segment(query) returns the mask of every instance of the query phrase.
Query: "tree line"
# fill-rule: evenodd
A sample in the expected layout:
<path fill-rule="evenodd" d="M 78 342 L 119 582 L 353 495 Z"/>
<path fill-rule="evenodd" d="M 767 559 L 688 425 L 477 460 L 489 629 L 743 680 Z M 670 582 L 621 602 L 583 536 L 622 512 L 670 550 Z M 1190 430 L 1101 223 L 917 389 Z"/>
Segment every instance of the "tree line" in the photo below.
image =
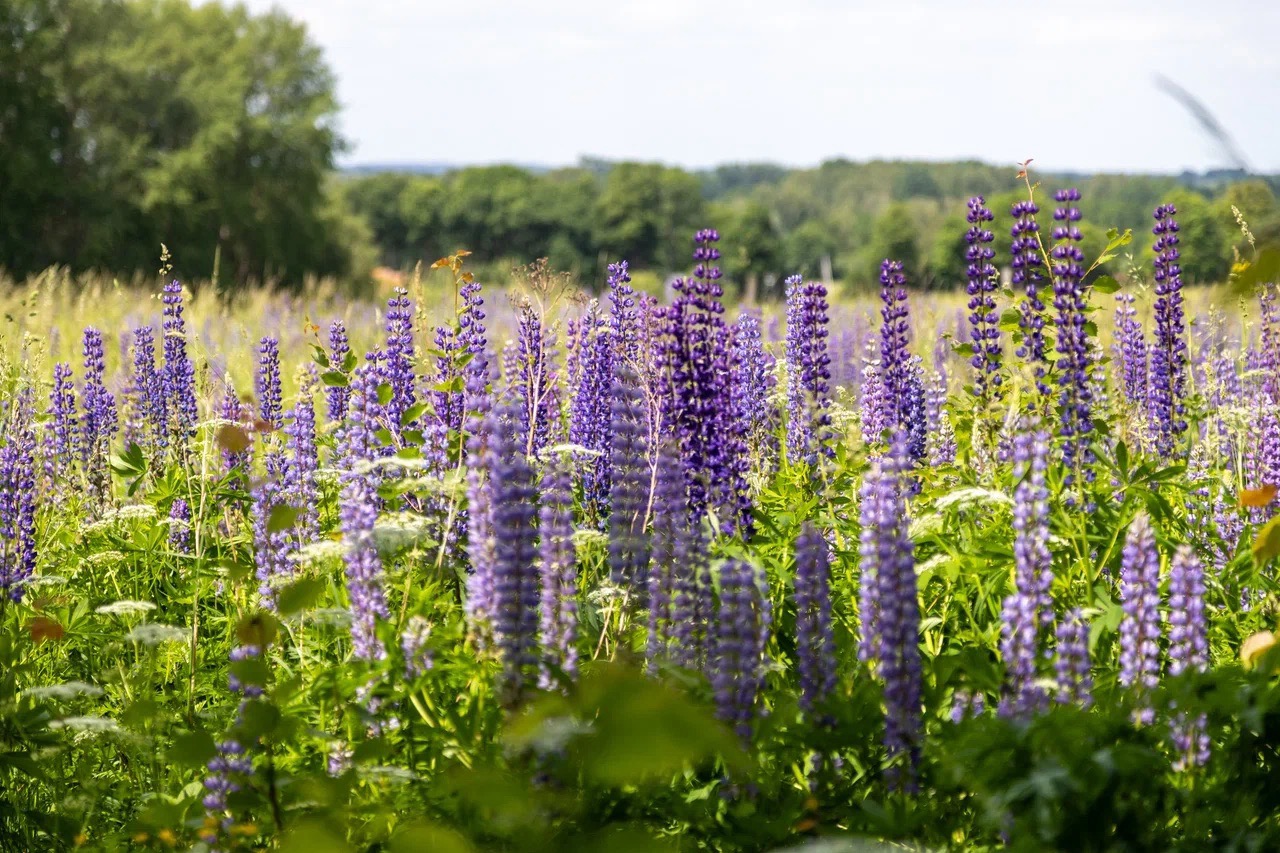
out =
<path fill-rule="evenodd" d="M 901 258 L 911 279 L 924 287 L 955 288 L 965 280 L 966 199 L 994 185 L 1009 189 L 986 199 L 996 216 L 997 247 L 1008 257 L 1008 210 L 1028 193 L 1015 168 L 971 162 L 950 163 L 829 161 L 813 169 L 788 169 L 766 164 L 729 165 L 698 173 L 651 163 L 590 161 L 574 167 L 540 172 L 509 166 L 471 167 L 437 175 L 388 172 L 348 177 L 343 186 L 350 205 L 368 221 L 384 265 L 402 268 L 465 246 L 482 258 L 511 265 L 546 256 L 552 266 L 600 281 L 607 262 L 624 257 L 635 267 L 667 274 L 687 267 L 688 238 L 695 228 L 710 224 L 720 230 L 726 278 L 739 284 L 755 278 L 761 296 L 780 295 L 779 281 L 793 272 L 816 278 L 826 270 L 852 287 L 874 286 L 883 257 Z M 1256 239 L 1270 243 L 1280 240 L 1280 213 L 1273 179 L 1222 172 L 1211 176 L 1033 174 L 1046 223 L 1051 215 L 1053 189 L 1076 185 L 1083 193 L 1085 249 L 1096 257 L 1105 245 L 1109 228 L 1133 229 L 1132 265 L 1146 261 L 1151 214 L 1155 205 L 1171 202 L 1178 206 L 1186 278 L 1197 283 L 1223 280 L 1238 252 L 1250 250 L 1231 207 L 1244 214 Z"/>
<path fill-rule="evenodd" d="M 465 248 L 494 276 L 541 258 L 589 283 L 603 281 L 606 263 L 621 258 L 660 277 L 687 268 L 692 231 L 709 225 L 720 230 L 726 279 L 770 299 L 786 275 L 831 276 L 854 287 L 874 285 L 881 257 L 899 257 L 916 285 L 954 288 L 964 278 L 965 201 L 993 186 L 1008 189 L 986 200 L 997 214 L 996 233 L 1006 248 L 1008 205 L 1024 194 L 1011 165 L 833 160 L 805 170 L 769 164 L 737 164 L 696 172 L 661 164 L 584 160 L 574 167 L 535 171 L 508 165 L 462 168 L 438 175 L 391 172 L 339 175 L 333 165 L 347 145 L 338 132 L 334 76 L 303 25 L 278 12 L 254 15 L 241 6 L 171 0 L 5 0 L 0 3 L 0 268 L 19 277 L 56 265 L 122 274 L 154 268 L 161 243 L 168 245 L 184 278 L 213 279 L 228 286 L 257 281 L 299 285 L 312 275 L 366 282 L 374 262 L 402 270 Z M 1078 185 L 1084 196 L 1086 250 L 1099 250 L 1111 226 L 1146 234 L 1154 205 L 1173 201 L 1179 208 L 1186 274 L 1191 281 L 1219 281 L 1245 243 L 1231 208 L 1242 211 L 1261 243 L 1280 239 L 1275 179 L 1224 173 L 1209 176 L 1041 175 L 1043 200 L 1057 186 Z"/>

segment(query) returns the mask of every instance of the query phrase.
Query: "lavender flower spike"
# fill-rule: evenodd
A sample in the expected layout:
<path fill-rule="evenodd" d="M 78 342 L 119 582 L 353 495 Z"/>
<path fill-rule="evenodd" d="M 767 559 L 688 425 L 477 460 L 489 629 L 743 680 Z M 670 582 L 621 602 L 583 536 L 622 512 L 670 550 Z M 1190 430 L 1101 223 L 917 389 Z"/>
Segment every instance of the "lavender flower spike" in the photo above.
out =
<path fill-rule="evenodd" d="M 995 219 L 982 196 L 969 199 L 967 217 L 970 227 L 966 233 L 967 286 L 969 317 L 974 354 L 970 360 L 974 371 L 974 389 L 979 399 L 999 398 L 1001 381 L 999 374 L 1002 353 L 994 293 L 999 289 L 999 276 L 992 262 L 995 253 L 990 244 L 994 241 L 994 234 L 986 226 Z"/>
<path fill-rule="evenodd" d="M 713 627 L 711 659 L 709 675 L 718 716 L 733 728 L 745 743 L 750 740 L 756 714 L 755 705 L 764 684 L 766 647 L 770 636 L 772 616 L 767 586 L 762 573 L 747 563 L 730 559 L 721 567 L 718 617 Z"/>
<path fill-rule="evenodd" d="M 1155 337 L 1151 353 L 1151 385 L 1150 402 L 1152 423 L 1156 438 L 1156 451 L 1163 456 L 1172 455 L 1177 441 L 1187 428 L 1184 400 L 1188 366 L 1185 322 L 1183 314 L 1182 283 L 1178 247 L 1178 224 L 1174 218 L 1177 209 L 1172 205 L 1162 205 L 1155 209 L 1154 277 L 1156 298 L 1155 307 Z"/>
<path fill-rule="evenodd" d="M 551 463 L 544 476 L 539 530 L 540 546 L 540 635 L 544 657 L 540 673 L 540 686 L 546 689 L 554 685 L 553 668 L 571 677 L 577 672 L 577 611 L 576 600 L 577 588 L 576 555 L 573 541 L 572 484 L 562 462 Z"/>
<path fill-rule="evenodd" d="M 1208 645 L 1204 598 L 1205 584 L 1203 567 L 1190 546 L 1182 545 L 1176 552 L 1170 566 L 1169 613 L 1170 628 L 1169 639 L 1170 675 L 1176 676 L 1185 672 L 1202 671 L 1208 666 Z M 1180 713 L 1174 720 L 1173 729 L 1175 744 L 1180 754 L 1177 766 L 1182 768 L 1205 765 L 1209 757 L 1210 741 L 1205 729 L 1206 720 L 1203 715 L 1193 720 Z"/>
<path fill-rule="evenodd" d="M 1159 680 L 1161 628 L 1159 610 L 1159 557 L 1154 533 L 1146 513 L 1137 515 L 1131 524 L 1122 553 L 1121 595 L 1124 614 L 1120 627 L 1120 684 L 1145 692 L 1156 689 Z M 1149 724 L 1154 720 L 1154 711 L 1145 706 L 1137 715 L 1138 722 Z"/>
<path fill-rule="evenodd" d="M 836 657 L 832 613 L 829 545 L 813 525 L 806 522 L 796 542 L 796 565 L 795 584 L 797 660 L 801 687 L 801 708 L 811 712 L 828 700 L 836 685 Z"/>

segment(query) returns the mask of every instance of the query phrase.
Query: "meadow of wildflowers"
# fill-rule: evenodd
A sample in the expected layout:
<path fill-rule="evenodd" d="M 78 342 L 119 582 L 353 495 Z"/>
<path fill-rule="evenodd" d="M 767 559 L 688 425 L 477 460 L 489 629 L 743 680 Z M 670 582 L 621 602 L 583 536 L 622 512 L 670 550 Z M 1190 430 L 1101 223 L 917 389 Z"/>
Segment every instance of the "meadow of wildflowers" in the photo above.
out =
<path fill-rule="evenodd" d="M 821 283 L 788 278 L 785 307 L 726 304 L 714 228 L 693 234 L 691 265 L 663 301 L 633 289 L 625 258 L 611 264 L 599 299 L 540 273 L 508 293 L 473 281 L 462 253 L 440 261 L 430 284 L 395 289 L 381 311 L 343 304 L 330 294 L 307 303 L 263 300 L 235 318 L 167 279 L 157 300 L 96 319 L 69 341 L 65 317 L 42 331 L 40 305 L 73 305 L 65 290 L 31 291 L 32 314 L 5 342 L 0 443 L 0 849 L 525 851 L 850 849 L 1261 850 L 1280 848 L 1280 659 L 1273 653 L 1280 530 L 1280 320 L 1262 259 L 1242 259 L 1232 288 L 1183 292 L 1176 208 L 1154 209 L 1148 283 L 1139 275 L 1141 242 L 1116 233 L 1102 259 L 1085 258 L 1079 246 L 1089 200 L 1070 187 L 1044 197 L 1028 182 L 1028 197 L 1004 211 L 969 201 L 964 302 L 917 292 L 896 259 L 884 259 L 878 301 L 840 302 Z M 994 229 L 1013 235 L 1012 256 L 996 256 Z M 1127 275 L 1107 272 L 1126 246 L 1135 254 Z"/>

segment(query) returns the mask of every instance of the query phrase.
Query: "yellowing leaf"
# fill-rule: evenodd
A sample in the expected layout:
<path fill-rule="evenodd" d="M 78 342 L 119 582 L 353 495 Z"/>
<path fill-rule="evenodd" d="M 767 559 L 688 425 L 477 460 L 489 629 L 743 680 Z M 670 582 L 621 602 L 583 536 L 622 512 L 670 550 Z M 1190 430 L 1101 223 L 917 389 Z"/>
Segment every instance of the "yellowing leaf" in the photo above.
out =
<path fill-rule="evenodd" d="M 1259 657 L 1275 646 L 1277 641 L 1276 636 L 1270 631 L 1262 631 L 1252 635 L 1245 640 L 1240 649 L 1240 657 L 1246 668 L 1252 668 Z"/>
<path fill-rule="evenodd" d="M 1266 523 L 1258 533 L 1252 548 L 1255 559 L 1261 563 L 1265 562 L 1280 555 L 1280 515 Z"/>

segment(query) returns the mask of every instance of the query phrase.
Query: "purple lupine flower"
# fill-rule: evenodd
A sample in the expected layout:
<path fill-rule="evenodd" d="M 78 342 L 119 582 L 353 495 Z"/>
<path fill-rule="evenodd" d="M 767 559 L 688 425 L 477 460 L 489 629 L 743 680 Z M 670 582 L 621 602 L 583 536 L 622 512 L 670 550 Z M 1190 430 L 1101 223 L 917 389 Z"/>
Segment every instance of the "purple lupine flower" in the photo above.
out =
<path fill-rule="evenodd" d="M 1187 672 L 1203 671 L 1208 665 L 1208 644 L 1204 602 L 1205 584 L 1203 567 L 1189 545 L 1182 545 L 1176 552 L 1170 566 L 1169 605 L 1169 673 L 1174 676 Z M 1208 761 L 1210 746 L 1203 715 L 1192 721 L 1183 714 L 1178 714 L 1173 724 L 1175 745 L 1180 754 L 1177 767 L 1200 766 Z"/>
<path fill-rule="evenodd" d="M 195 389 L 195 368 L 188 354 L 186 329 L 183 317 L 183 287 L 177 279 L 164 286 L 162 296 L 164 321 L 163 326 L 164 335 L 163 344 L 164 365 L 162 375 L 162 380 L 169 416 L 172 420 L 171 428 L 184 439 L 192 433 L 198 420 L 198 408 Z"/>
<path fill-rule="evenodd" d="M 110 485 L 107 462 L 110 444 L 119 428 L 115 398 L 105 386 L 105 359 L 102 333 L 91 327 L 84 330 L 84 377 L 81 395 L 84 411 L 81 434 L 80 454 L 92 493 L 99 498 L 105 497 Z"/>
<path fill-rule="evenodd" d="M 523 436 L 516 437 L 512 431 L 520 416 L 514 408 L 508 407 L 498 418 L 499 427 L 493 438 L 496 463 L 490 474 L 492 509 L 492 534 L 497 546 L 493 568 L 493 631 L 503 664 L 502 689 L 507 699 L 517 698 L 525 686 L 529 669 L 537 664 L 539 581 L 535 543 L 537 528 L 537 497 L 532 468 L 524 454 Z"/>
<path fill-rule="evenodd" d="M 775 384 L 774 368 L 775 360 L 763 347 L 758 315 L 743 311 L 732 328 L 731 396 L 736 417 L 746 436 L 749 450 L 758 458 L 770 458 L 776 450 L 776 413 L 769 399 Z"/>
<path fill-rule="evenodd" d="M 886 773 L 891 788 L 914 791 L 916 770 L 920 758 L 923 732 L 922 707 L 923 688 L 919 644 L 920 614 L 916 585 L 914 547 L 908 533 L 905 473 L 910 463 L 904 436 L 897 437 L 889 454 L 874 461 L 861 489 L 860 584 L 859 610 L 861 626 L 859 659 L 876 664 L 885 683 L 886 726 L 884 743 L 893 764 Z"/>
<path fill-rule="evenodd" d="M 184 498 L 175 498 L 171 503 L 169 515 L 169 545 L 177 552 L 187 554 L 191 553 L 193 541 L 192 516 L 189 504 Z"/>
<path fill-rule="evenodd" d="M 731 727 L 745 743 L 750 741 L 756 713 L 755 704 L 764 684 L 766 651 L 772 624 L 771 606 L 766 580 L 758 569 L 740 560 L 730 559 L 720 569 L 720 589 L 716 622 L 712 624 L 709 675 L 718 717 Z"/>
<path fill-rule="evenodd" d="M 308 378 L 304 383 L 284 430 L 289 438 L 283 476 L 283 495 L 285 502 L 299 510 L 298 528 L 304 541 L 312 539 L 318 534 L 318 509 L 320 498 L 315 476 L 319 468 L 318 451 L 316 441 L 316 421 L 313 394 L 313 378 Z"/>
<path fill-rule="evenodd" d="M 250 415 L 228 380 L 219 409 L 219 415 L 222 419 L 244 427 L 247 435 Z M 247 472 L 251 461 L 250 449 L 234 450 L 224 447 L 222 453 L 224 472 L 236 474 L 233 479 L 236 484 L 240 483 Z"/>
<path fill-rule="evenodd" d="M 1019 325 L 1024 339 L 1015 352 L 1016 356 L 1032 366 L 1037 389 L 1045 398 L 1051 392 L 1046 380 L 1048 369 L 1047 346 L 1043 330 L 1045 306 L 1040 296 L 1040 289 L 1043 283 L 1043 273 L 1038 234 L 1039 226 L 1035 218 L 1039 208 L 1033 201 L 1015 202 L 1010 210 L 1015 222 L 1010 231 L 1013 239 L 1011 250 L 1012 283 L 1015 289 L 1021 287 L 1025 295 L 1019 306 Z"/>
<path fill-rule="evenodd" d="M 726 532 L 750 536 L 752 524 L 745 480 L 747 464 L 746 439 L 734 416 L 728 366 L 729 342 L 723 319 L 721 272 L 717 264 L 719 235 L 713 228 L 696 232 L 693 276 L 678 278 L 673 285 L 678 296 L 665 314 L 665 338 L 662 348 L 664 426 L 677 440 L 686 477 L 690 515 L 699 521 L 714 504 Z"/>
<path fill-rule="evenodd" d="M 347 588 L 352 616 L 351 630 L 355 657 L 366 660 L 380 660 L 386 656 L 385 647 L 376 632 L 377 620 L 389 615 L 382 582 L 384 569 L 373 536 L 378 514 L 378 500 L 373 477 L 358 464 L 373 457 L 376 444 L 373 432 L 382 413 L 377 398 L 377 376 L 368 364 L 357 369 L 352 382 L 348 421 L 342 439 L 344 447 L 341 455 L 344 465 L 340 503 L 340 527 L 346 547 L 345 555 Z"/>
<path fill-rule="evenodd" d="M 830 360 L 827 343 L 828 333 L 828 312 L 826 287 L 818 282 L 804 283 L 798 275 L 787 279 L 787 319 L 786 342 L 788 418 L 787 441 L 788 458 L 793 462 L 816 464 L 819 446 L 829 425 Z"/>
<path fill-rule="evenodd" d="M 291 557 L 295 549 L 289 529 L 272 529 L 273 515 L 277 508 L 287 506 L 282 484 L 273 473 L 268 472 L 267 476 L 253 488 L 253 522 L 256 575 L 259 582 L 258 592 L 264 607 L 274 610 L 276 588 L 294 575 L 294 566 Z M 268 465 L 278 468 L 283 467 L 283 460 L 276 461 L 273 465 L 269 459 Z M 268 455 L 277 458 L 281 456 L 278 450 L 272 449 Z"/>
<path fill-rule="evenodd" d="M 881 379 L 880 372 L 875 364 L 867 364 L 863 369 L 863 379 L 860 390 L 859 409 L 864 443 L 870 446 L 881 442 L 883 434 L 891 428 L 891 401 L 887 397 L 884 385 Z"/>
<path fill-rule="evenodd" d="M 432 650 L 428 645 L 432 626 L 425 618 L 419 615 L 410 616 L 401 635 L 401 649 L 404 661 L 406 679 L 411 680 L 418 678 L 434 667 L 434 656 Z"/>
<path fill-rule="evenodd" d="M 913 463 L 923 459 L 925 451 L 925 425 L 923 419 L 923 385 L 922 376 L 913 380 L 910 354 L 908 348 L 910 329 L 908 298 L 901 262 L 886 259 L 881 266 L 882 323 L 880 346 L 880 380 L 887 409 L 892 419 L 889 427 L 907 431 L 909 438 L 906 446 L 909 460 Z"/>
<path fill-rule="evenodd" d="M 157 369 L 154 339 L 154 332 L 151 326 L 141 326 L 133 330 L 133 370 L 132 381 L 136 407 L 145 424 L 147 437 L 154 449 L 161 450 L 168 446 L 168 404 L 161 372 Z"/>
<path fill-rule="evenodd" d="M 60 362 L 53 367 L 53 388 L 50 395 L 50 426 L 47 435 L 46 473 L 56 488 L 61 486 L 61 478 L 70 470 L 74 457 L 79 451 L 79 423 L 77 418 L 75 390 L 72 378 L 72 368 L 68 363 Z"/>
<path fill-rule="evenodd" d="M 812 524 L 806 522 L 796 542 L 796 562 L 795 585 L 797 661 L 801 688 L 801 708 L 808 712 L 822 706 L 834 691 L 836 684 L 836 656 L 832 612 L 829 549 L 827 542 Z"/>
<path fill-rule="evenodd" d="M 1121 581 L 1121 595 L 1124 614 L 1120 627 L 1120 684 L 1146 693 L 1157 688 L 1159 679 L 1161 631 L 1159 609 L 1159 556 L 1154 533 L 1147 515 L 1141 512 L 1131 523 L 1122 554 Z M 1148 724 L 1155 718 L 1151 707 L 1144 707 L 1138 712 L 1137 721 Z"/>
<path fill-rule="evenodd" d="M 1064 465 L 1070 473 L 1082 468 L 1086 482 L 1093 480 L 1093 458 L 1089 443 L 1092 427 L 1093 394 L 1090 382 L 1091 366 L 1090 349 L 1085 325 L 1087 304 L 1083 267 L 1084 255 L 1078 245 L 1083 236 L 1078 223 L 1082 216 L 1075 204 L 1081 197 L 1077 189 L 1056 191 L 1054 198 L 1061 206 L 1055 209 L 1052 235 L 1056 243 L 1051 251 L 1055 317 L 1058 378 Z M 1074 481 L 1075 474 L 1071 473 L 1067 482 Z"/>
<path fill-rule="evenodd" d="M 950 718 L 953 723 L 960 723 L 967 719 L 972 719 L 982 716 L 985 711 L 985 697 L 982 692 L 963 689 L 957 689 L 953 696 Z"/>
<path fill-rule="evenodd" d="M 553 669 L 573 678 L 577 669 L 577 584 L 576 555 L 573 540 L 573 498 L 570 478 L 562 463 L 552 462 L 544 475 L 539 523 L 540 622 L 539 627 L 543 656 L 540 672 L 540 686 L 547 690 L 554 684 Z"/>
<path fill-rule="evenodd" d="M 551 368 L 553 357 L 546 344 L 542 318 L 526 300 L 519 307 L 515 374 L 511 377 L 520 403 L 521 444 L 525 455 L 537 456 L 549 441 L 553 423 L 558 417 L 556 378 Z"/>
<path fill-rule="evenodd" d="M 1155 336 L 1151 350 L 1151 376 L 1150 407 L 1158 454 L 1166 457 L 1173 453 L 1176 443 L 1187 428 L 1184 400 L 1188 366 L 1185 322 L 1183 312 L 1182 284 L 1177 235 L 1176 208 L 1171 204 L 1155 208 L 1154 278 L 1156 298 L 1155 307 Z"/>
<path fill-rule="evenodd" d="M 581 322 L 576 350 L 575 388 L 570 406 L 569 441 L 594 453 L 586 462 L 583 478 L 583 504 L 590 516 L 602 520 L 607 513 L 611 470 L 609 455 L 611 397 L 614 372 L 612 330 L 608 319 L 600 315 L 600 304 L 594 300 Z"/>
<path fill-rule="evenodd" d="M 995 254 L 991 244 L 994 240 L 994 233 L 985 226 L 994 220 L 992 212 L 987 208 L 983 197 L 975 196 L 969 200 L 967 217 L 970 227 L 966 233 L 967 293 L 970 298 L 967 305 L 974 354 L 970 360 L 974 371 L 974 389 L 980 400 L 999 399 L 1001 382 L 999 374 L 1002 353 L 998 316 L 994 297 L 999 285 L 998 273 L 991 261 Z M 938 340 L 943 343 L 945 339 L 940 335 Z"/>
<path fill-rule="evenodd" d="M 1091 665 L 1088 638 L 1088 626 L 1080 610 L 1075 608 L 1058 625 L 1056 631 L 1057 658 L 1055 664 L 1057 680 L 1057 701 L 1061 703 L 1074 703 L 1086 709 L 1092 705 L 1092 688 Z"/>
<path fill-rule="evenodd" d="M 638 590 L 649 558 L 649 539 L 645 536 L 646 518 L 652 474 L 649 464 L 649 453 L 643 423 L 643 402 L 634 371 L 628 364 L 617 364 L 612 395 L 610 437 L 610 466 L 613 471 L 609 501 L 611 508 L 608 531 L 609 569 L 612 583 L 629 590 Z"/>
<path fill-rule="evenodd" d="M 207 763 L 208 774 L 203 783 L 206 793 L 202 801 L 208 820 L 200 834 L 201 839 L 211 848 L 216 849 L 220 836 L 228 831 L 235 822 L 229 808 L 228 795 L 239 792 L 253 771 L 253 762 L 246 744 L 233 734 L 217 744 L 215 756 Z M 253 684 L 242 684 L 233 673 L 229 678 L 229 688 L 243 697 L 238 708 L 234 728 L 239 728 L 243 722 L 247 700 L 258 698 L 263 694 L 263 688 Z M 262 656 L 263 649 L 256 645 L 243 645 L 233 648 L 229 656 L 232 664 Z"/>
<path fill-rule="evenodd" d="M 397 286 L 388 302 L 385 321 L 386 343 L 384 351 L 385 359 L 386 380 L 390 385 L 392 392 L 391 398 L 386 407 L 388 426 L 394 435 L 399 436 L 402 428 L 412 425 L 402 423 L 405 415 L 416 402 L 415 376 L 413 365 L 414 350 L 413 329 L 413 307 L 406 289 Z"/>
<path fill-rule="evenodd" d="M 1049 436 L 1040 428 L 1038 418 L 1029 424 L 1015 436 L 1013 446 L 1013 478 L 1015 482 L 1013 515 L 1015 571 L 1015 585 L 1018 593 L 1025 596 L 1036 615 L 1036 625 L 1047 625 L 1052 619 L 1052 602 L 1050 591 L 1053 579 L 1052 556 L 1049 547 L 1049 490 L 1046 484 L 1046 476 Z"/>
<path fill-rule="evenodd" d="M 433 392 L 435 413 L 449 430 L 461 433 L 466 411 L 463 386 L 470 375 L 484 376 L 488 380 L 486 318 L 480 283 L 472 281 L 462 285 L 458 292 L 461 307 L 456 316 L 456 326 L 438 327 L 435 338 L 436 349 L 440 351 L 437 361 L 438 381 L 445 385 L 456 383 L 459 387 Z"/>
<path fill-rule="evenodd" d="M 481 393 L 474 398 L 468 423 L 466 452 L 467 504 L 466 514 L 468 566 L 467 591 L 465 606 L 468 622 L 481 641 L 487 641 L 492 634 L 494 618 L 494 591 L 497 543 L 494 537 L 493 520 L 494 507 L 491 475 L 498 462 L 495 436 L 498 431 L 498 415 L 491 408 L 488 396 Z"/>
<path fill-rule="evenodd" d="M 899 420 L 898 425 L 904 432 L 911 461 L 918 462 L 924 458 L 930 429 L 929 406 L 929 396 L 924 376 L 923 361 L 919 356 L 912 356 L 908 359 L 907 378 L 899 404 Z M 918 449 L 920 456 L 915 455 Z"/>
<path fill-rule="evenodd" d="M 686 487 L 678 453 L 672 442 L 668 441 L 660 446 L 656 460 L 653 495 L 652 558 L 647 579 L 648 627 L 646 659 L 649 672 L 655 672 L 659 659 L 669 654 L 680 665 L 693 669 L 700 663 L 701 627 L 698 623 L 701 612 L 697 572 L 699 561 L 695 530 L 691 529 L 686 502 Z"/>
<path fill-rule="evenodd" d="M 335 320 L 330 324 L 328 361 L 332 370 L 342 370 L 347 361 L 350 350 L 346 328 L 341 320 Z M 330 385 L 326 387 L 327 415 L 330 422 L 339 423 L 345 419 L 350 395 L 349 385 Z"/>
<path fill-rule="evenodd" d="M 1134 296 L 1130 293 L 1119 293 L 1116 298 L 1118 303 L 1115 314 L 1116 337 L 1113 346 L 1113 353 L 1121 368 L 1122 389 L 1129 406 L 1136 412 L 1146 412 L 1148 408 L 1147 363 L 1147 352 L 1144 331 L 1133 304 Z"/>
<path fill-rule="evenodd" d="M 609 318 L 610 338 L 613 350 L 611 362 L 625 362 L 638 370 L 640 355 L 640 318 L 635 293 L 630 284 L 631 280 L 627 261 L 623 260 L 608 266 L 607 286 L 609 290 L 610 310 Z"/>
<path fill-rule="evenodd" d="M 283 420 L 282 405 L 283 396 L 281 383 L 279 353 L 279 342 L 275 337 L 265 336 L 260 340 L 258 368 L 255 375 L 255 390 L 258 406 L 258 417 L 273 430 L 280 428 Z"/>
<path fill-rule="evenodd" d="M 0 611 L 5 601 L 21 601 L 24 589 L 36 566 L 37 548 L 35 537 L 36 491 L 36 441 L 34 427 L 34 391 L 28 385 L 16 393 L 8 410 L 0 447 Z"/>
<path fill-rule="evenodd" d="M 1002 631 L 1001 652 L 1006 668 L 1006 687 L 999 706 L 999 712 L 1002 716 L 1016 718 L 1026 717 L 1044 709 L 1047 705 L 1047 695 L 1036 682 L 1036 663 L 1039 653 L 1038 637 L 1040 624 L 1040 616 L 1034 597 L 1021 591 L 1016 591 L 1004 598 L 1002 609 Z"/>

